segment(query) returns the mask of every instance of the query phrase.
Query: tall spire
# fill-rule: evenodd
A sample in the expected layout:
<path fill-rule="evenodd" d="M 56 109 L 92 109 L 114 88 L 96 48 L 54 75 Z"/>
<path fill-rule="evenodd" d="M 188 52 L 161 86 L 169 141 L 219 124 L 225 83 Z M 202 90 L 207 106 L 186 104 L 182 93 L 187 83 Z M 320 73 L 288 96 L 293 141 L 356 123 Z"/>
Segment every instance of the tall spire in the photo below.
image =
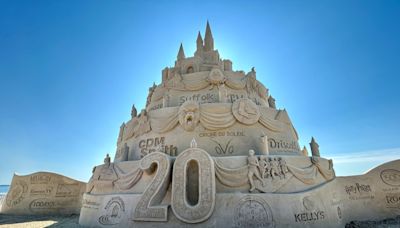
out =
<path fill-rule="evenodd" d="M 185 59 L 185 53 L 184 52 L 182 42 L 181 44 L 178 52 L 177 59 L 177 60 L 181 60 Z"/>
<path fill-rule="evenodd" d="M 202 51 L 203 49 L 203 40 L 200 32 L 199 30 L 196 42 L 197 46 L 197 51 Z"/>
<path fill-rule="evenodd" d="M 205 51 L 210 51 L 214 50 L 214 41 L 212 35 L 211 29 L 208 21 L 207 20 L 206 33 L 205 31 L 204 47 Z"/>
<path fill-rule="evenodd" d="M 310 145 L 313 158 L 314 157 L 320 157 L 319 146 L 315 140 L 313 136 L 310 143 Z"/>

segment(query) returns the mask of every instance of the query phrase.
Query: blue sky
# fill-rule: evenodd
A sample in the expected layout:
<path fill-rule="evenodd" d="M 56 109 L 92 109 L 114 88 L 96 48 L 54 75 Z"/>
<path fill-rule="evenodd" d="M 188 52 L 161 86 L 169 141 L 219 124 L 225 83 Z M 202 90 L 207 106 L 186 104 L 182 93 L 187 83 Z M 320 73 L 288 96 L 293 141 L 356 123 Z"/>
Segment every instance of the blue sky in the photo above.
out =
<path fill-rule="evenodd" d="M 232 59 L 234 69 L 249 71 L 254 65 L 259 80 L 267 86 L 276 100 L 278 108 L 286 108 L 300 136 L 300 146 L 307 144 L 312 136 L 316 137 L 322 156 L 334 159 L 334 166 L 338 175 L 360 174 L 373 167 L 386 161 L 400 158 L 400 1 L 251 1 L 181 1 L 23 1 L 1 0 L 0 8 L 0 184 L 9 184 L 14 172 L 25 174 L 41 170 L 56 172 L 84 181 L 88 181 L 93 166 L 101 163 L 106 153 L 114 155 L 119 126 L 130 117 L 130 109 L 133 103 L 140 109 L 144 106 L 148 90 L 153 82 L 160 83 L 162 68 L 173 65 L 181 41 L 184 45 L 186 56 L 193 55 L 198 30 L 204 34 L 206 19 L 210 21 L 216 46 L 222 58 Z"/>

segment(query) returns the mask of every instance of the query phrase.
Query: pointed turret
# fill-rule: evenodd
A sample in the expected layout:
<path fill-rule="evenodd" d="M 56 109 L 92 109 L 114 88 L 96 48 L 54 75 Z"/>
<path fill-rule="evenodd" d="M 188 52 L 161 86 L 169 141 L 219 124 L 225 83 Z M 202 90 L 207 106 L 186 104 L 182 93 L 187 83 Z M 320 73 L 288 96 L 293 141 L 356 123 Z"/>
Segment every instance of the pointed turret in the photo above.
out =
<path fill-rule="evenodd" d="M 133 105 L 131 111 L 131 117 L 132 119 L 136 117 L 137 117 L 137 110 L 134 104 Z"/>
<path fill-rule="evenodd" d="M 208 21 L 207 20 L 206 33 L 205 31 L 204 47 L 205 51 L 210 51 L 214 50 L 214 42 L 210 26 Z"/>
<path fill-rule="evenodd" d="M 308 151 L 306 147 L 304 146 L 302 150 L 302 152 L 304 156 L 308 156 Z"/>
<path fill-rule="evenodd" d="M 203 40 L 200 32 L 199 30 L 196 42 L 197 46 L 197 52 L 202 51 L 203 49 Z"/>
<path fill-rule="evenodd" d="M 312 156 L 316 157 L 320 157 L 319 146 L 316 142 L 313 136 L 310 143 L 310 145 Z"/>
<path fill-rule="evenodd" d="M 181 44 L 178 52 L 177 59 L 177 60 L 181 60 L 185 59 L 185 55 L 182 43 Z"/>

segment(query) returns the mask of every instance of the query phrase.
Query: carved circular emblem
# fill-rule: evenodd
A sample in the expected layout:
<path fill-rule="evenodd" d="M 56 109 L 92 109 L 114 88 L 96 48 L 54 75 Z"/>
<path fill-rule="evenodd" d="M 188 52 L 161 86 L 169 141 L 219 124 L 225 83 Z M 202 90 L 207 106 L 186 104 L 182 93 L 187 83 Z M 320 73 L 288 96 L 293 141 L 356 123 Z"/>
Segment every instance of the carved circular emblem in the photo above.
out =
<path fill-rule="evenodd" d="M 313 210 L 315 208 L 315 204 L 313 200 L 310 196 L 307 196 L 303 198 L 303 206 L 308 210 Z"/>
<path fill-rule="evenodd" d="M 8 207 L 12 207 L 20 203 L 25 197 L 28 190 L 28 185 L 23 181 L 18 181 L 10 190 L 7 195 L 6 202 L 6 203 Z"/>
<path fill-rule="evenodd" d="M 192 131 L 195 129 L 199 122 L 200 118 L 199 108 L 199 104 L 193 101 L 185 101 L 179 109 L 178 116 L 179 114 L 179 122 L 183 128 L 187 131 Z"/>
<path fill-rule="evenodd" d="M 125 208 L 124 201 L 119 197 L 114 197 L 109 201 L 104 209 L 106 210 L 106 214 L 101 216 L 98 220 L 100 224 L 107 225 L 112 225 L 119 224 L 121 219 L 121 217 L 124 213 L 125 212 Z"/>
<path fill-rule="evenodd" d="M 246 196 L 240 200 L 235 209 L 235 218 L 234 216 L 235 227 L 274 227 L 273 217 L 272 216 L 272 212 L 269 206 L 266 201 L 259 197 L 255 196 Z"/>
<path fill-rule="evenodd" d="M 400 172 L 399 170 L 391 169 L 386 169 L 381 172 L 380 176 L 383 182 L 389 185 L 394 186 L 400 186 Z"/>
<path fill-rule="evenodd" d="M 247 125 L 251 125 L 256 123 L 259 120 L 260 116 L 260 112 L 258 107 L 254 102 L 249 99 L 245 98 L 244 98 L 237 100 L 233 103 L 232 107 L 232 111 L 235 118 L 240 122 Z"/>

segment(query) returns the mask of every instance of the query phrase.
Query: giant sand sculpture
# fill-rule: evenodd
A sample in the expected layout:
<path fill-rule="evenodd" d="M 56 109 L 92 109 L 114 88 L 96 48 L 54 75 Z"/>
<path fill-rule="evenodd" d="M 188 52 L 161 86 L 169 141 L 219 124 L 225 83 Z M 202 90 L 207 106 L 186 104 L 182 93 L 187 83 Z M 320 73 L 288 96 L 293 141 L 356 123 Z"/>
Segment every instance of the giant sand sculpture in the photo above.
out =
<path fill-rule="evenodd" d="M 162 69 L 162 84 L 150 86 L 146 106 L 139 113 L 133 105 L 130 120 L 121 125 L 117 143 L 117 150 L 113 163 L 108 156 L 102 165 L 96 166 L 85 192 L 79 221 L 81 225 L 103 227 L 113 226 L 126 227 L 185 227 L 189 225 L 201 227 L 342 227 L 351 220 L 382 219 L 400 214 L 400 160 L 386 163 L 361 176 L 335 177 L 332 160 L 320 158 L 319 147 L 313 137 L 310 144 L 311 150 L 310 156 L 305 146 L 301 151 L 298 142 L 298 136 L 286 110 L 277 109 L 274 99 L 264 85 L 258 81 L 254 67 L 248 73 L 233 70 L 231 60 L 221 59 L 218 51 L 214 49 L 214 41 L 210 27 L 207 23 L 204 41 L 199 31 L 197 39 L 197 49 L 193 57 L 186 57 L 181 44 L 174 67 Z"/>

